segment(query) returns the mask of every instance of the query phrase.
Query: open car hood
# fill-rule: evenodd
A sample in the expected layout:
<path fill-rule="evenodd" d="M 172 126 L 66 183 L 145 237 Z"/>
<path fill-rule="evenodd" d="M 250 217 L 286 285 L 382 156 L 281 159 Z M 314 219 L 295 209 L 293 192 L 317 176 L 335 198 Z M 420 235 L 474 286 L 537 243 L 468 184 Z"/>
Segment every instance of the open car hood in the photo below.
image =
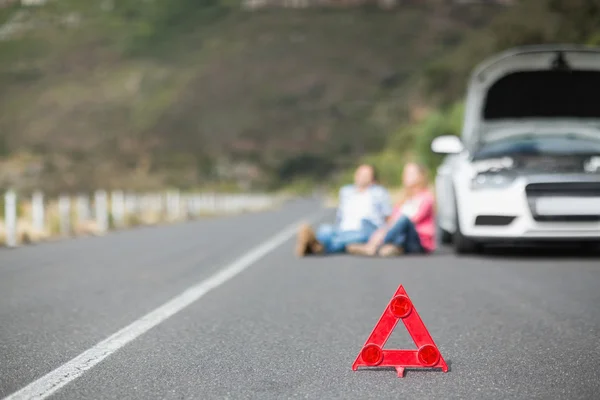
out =
<path fill-rule="evenodd" d="M 573 45 L 547 45 L 517 48 L 504 52 L 481 63 L 474 71 L 470 79 L 467 95 L 465 122 L 463 129 L 463 140 L 468 147 L 473 148 L 489 133 L 512 126 L 561 124 L 566 125 L 573 124 L 600 127 L 600 49 Z"/>

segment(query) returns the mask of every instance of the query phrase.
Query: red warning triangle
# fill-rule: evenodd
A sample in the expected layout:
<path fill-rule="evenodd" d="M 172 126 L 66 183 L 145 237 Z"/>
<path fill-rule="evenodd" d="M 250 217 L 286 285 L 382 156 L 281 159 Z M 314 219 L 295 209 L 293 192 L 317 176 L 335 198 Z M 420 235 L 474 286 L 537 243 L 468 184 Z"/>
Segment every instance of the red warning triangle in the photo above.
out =
<path fill-rule="evenodd" d="M 448 371 L 447 365 L 402 285 L 400 285 L 353 364 L 352 370 L 356 371 L 360 367 L 395 367 L 399 377 L 403 377 L 405 368 L 441 368 L 444 373 Z M 383 348 L 399 320 L 403 322 L 408 332 L 417 346 L 416 350 L 393 349 L 387 350 Z"/>

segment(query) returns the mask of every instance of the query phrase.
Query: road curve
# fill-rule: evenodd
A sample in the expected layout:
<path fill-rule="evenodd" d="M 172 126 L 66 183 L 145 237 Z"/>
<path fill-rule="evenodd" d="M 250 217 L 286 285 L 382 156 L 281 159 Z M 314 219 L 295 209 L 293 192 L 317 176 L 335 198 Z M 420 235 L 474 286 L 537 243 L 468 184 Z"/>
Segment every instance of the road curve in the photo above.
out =
<path fill-rule="evenodd" d="M 103 237 L 79 239 L 0 251 L 0 399 L 5 397 L 50 373 L 105 339 L 230 265 L 246 267 L 179 311 L 144 332 L 49 396 L 53 399 L 269 399 L 297 398 L 314 399 L 416 398 L 441 399 L 593 399 L 600 390 L 600 265 L 598 258 L 559 254 L 532 257 L 531 252 L 512 253 L 498 252 L 476 257 L 457 257 L 443 250 L 429 257 L 406 257 L 387 260 L 341 256 L 295 260 L 292 254 L 293 241 L 279 235 L 280 243 L 269 239 L 297 221 L 320 210 L 317 202 L 299 199 L 273 211 L 196 221 L 178 225 L 116 232 Z M 407 371 L 404 379 L 397 378 L 394 371 L 350 370 L 355 357 L 398 285 L 403 284 L 450 367 L 450 372 Z M 386 347 L 412 347 L 410 339 L 400 324 Z"/>

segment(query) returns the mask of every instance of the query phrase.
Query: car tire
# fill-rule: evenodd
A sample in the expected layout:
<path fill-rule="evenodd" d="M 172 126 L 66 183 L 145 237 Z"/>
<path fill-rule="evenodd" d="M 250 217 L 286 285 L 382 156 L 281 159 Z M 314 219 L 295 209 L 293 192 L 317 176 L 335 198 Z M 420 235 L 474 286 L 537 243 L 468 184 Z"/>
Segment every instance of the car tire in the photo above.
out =
<path fill-rule="evenodd" d="M 580 247 L 583 252 L 592 253 L 598 252 L 600 249 L 600 242 L 594 241 L 590 241 L 592 242 L 584 242 L 580 244 Z"/>
<path fill-rule="evenodd" d="M 448 232 L 442 228 L 438 226 L 438 236 L 441 244 L 444 245 L 448 245 L 452 244 L 453 240 L 452 234 Z"/>
<path fill-rule="evenodd" d="M 456 254 L 466 255 L 467 254 L 476 254 L 481 252 L 482 248 L 481 244 L 471 239 L 466 237 L 461 233 L 460 228 L 458 228 L 453 237 L 454 250 Z"/>
<path fill-rule="evenodd" d="M 483 246 L 479 243 L 469 238 L 464 236 L 461 231 L 458 214 L 458 209 L 456 197 L 454 198 L 455 210 L 455 216 L 456 220 L 455 223 L 456 229 L 452 238 L 453 247 L 456 254 L 464 255 L 469 254 L 476 254 L 481 252 Z"/>

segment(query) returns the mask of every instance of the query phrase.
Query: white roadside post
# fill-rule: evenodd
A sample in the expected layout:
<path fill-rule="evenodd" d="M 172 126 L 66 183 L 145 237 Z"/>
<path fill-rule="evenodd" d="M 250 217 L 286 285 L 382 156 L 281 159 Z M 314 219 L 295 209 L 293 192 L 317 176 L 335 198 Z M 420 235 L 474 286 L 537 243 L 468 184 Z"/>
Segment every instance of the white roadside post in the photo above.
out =
<path fill-rule="evenodd" d="M 111 194 L 111 212 L 112 216 L 115 226 L 119 228 L 123 227 L 124 223 L 125 215 L 125 199 L 123 191 L 113 191 Z"/>
<path fill-rule="evenodd" d="M 187 194 L 186 194 L 182 196 L 183 217 L 185 220 L 189 220 L 191 218 L 192 210 L 192 199 L 191 195 Z"/>
<path fill-rule="evenodd" d="M 5 193 L 5 216 L 6 244 L 7 247 L 17 247 L 17 198 L 16 194 L 13 190 L 9 190 L 9 191 Z"/>
<path fill-rule="evenodd" d="M 175 219 L 177 220 L 181 219 L 182 215 L 182 199 L 181 194 L 179 190 L 174 191 L 174 211 Z"/>
<path fill-rule="evenodd" d="M 224 210 L 223 203 L 224 205 L 223 199 L 223 195 L 216 193 L 215 194 L 215 211 L 220 214 L 223 213 L 223 208 Z"/>
<path fill-rule="evenodd" d="M 228 205 L 227 199 L 227 195 L 225 194 L 218 194 L 217 197 L 217 207 L 220 213 L 226 214 Z"/>
<path fill-rule="evenodd" d="M 251 203 L 250 198 L 248 194 L 242 194 L 238 196 L 237 204 L 238 203 L 237 208 L 238 206 L 238 212 L 246 212 L 248 211 L 248 207 Z"/>
<path fill-rule="evenodd" d="M 219 210 L 219 206 L 218 208 L 219 203 L 218 201 L 217 194 L 213 192 L 213 193 L 210 194 L 210 211 L 214 214 L 218 212 Z"/>
<path fill-rule="evenodd" d="M 79 195 L 76 200 L 77 222 L 80 224 L 84 223 L 90 220 L 91 214 L 89 197 L 86 195 Z"/>
<path fill-rule="evenodd" d="M 103 190 L 99 190 L 95 192 L 95 198 L 94 200 L 96 221 L 101 234 L 105 233 L 108 229 L 108 211 L 107 192 Z"/>
<path fill-rule="evenodd" d="M 70 219 L 71 207 L 71 200 L 69 196 L 63 195 L 59 199 L 59 205 L 58 203 L 59 211 L 60 227 L 60 231 L 61 235 L 66 236 L 70 235 L 71 231 L 71 223 Z"/>
<path fill-rule="evenodd" d="M 36 191 L 32 197 L 32 221 L 33 227 L 37 234 L 43 235 L 45 231 L 45 215 L 44 196 L 41 191 Z"/>
<path fill-rule="evenodd" d="M 200 194 L 195 193 L 193 199 L 193 209 L 194 217 L 196 217 L 197 218 L 200 214 L 201 213 L 202 199 Z"/>
<path fill-rule="evenodd" d="M 186 215 L 187 211 L 187 207 L 186 200 L 187 196 L 185 194 L 180 196 L 179 201 L 180 212 L 179 213 L 179 219 L 181 219 L 185 220 L 187 217 Z"/>
<path fill-rule="evenodd" d="M 231 213 L 235 213 L 239 212 L 239 198 L 240 198 L 238 194 L 232 194 L 230 197 L 230 207 L 229 205 L 230 211 Z"/>
<path fill-rule="evenodd" d="M 172 218 L 173 210 L 173 206 L 172 193 L 169 191 L 167 191 L 164 196 L 165 208 L 165 218 L 169 223 Z"/>
<path fill-rule="evenodd" d="M 180 195 L 178 191 L 168 191 L 166 197 L 168 218 L 170 221 L 174 221 L 178 219 L 180 215 Z"/>
<path fill-rule="evenodd" d="M 148 211 L 147 202 L 147 196 L 143 193 L 138 196 L 138 207 L 142 216 L 146 216 Z"/>
<path fill-rule="evenodd" d="M 228 194 L 225 194 L 223 197 L 223 202 L 224 212 L 227 214 L 229 214 L 233 212 L 233 208 L 232 195 Z"/>
<path fill-rule="evenodd" d="M 135 214 L 142 222 L 144 218 L 143 211 L 144 211 L 142 205 L 142 195 L 137 193 L 134 196 L 134 206 Z"/>
<path fill-rule="evenodd" d="M 156 211 L 159 217 L 159 220 L 162 220 L 164 217 L 165 207 L 164 200 L 163 196 L 160 193 L 156 194 L 155 192 L 154 196 L 154 200 L 156 207 Z"/>
<path fill-rule="evenodd" d="M 136 214 L 134 213 L 136 212 L 135 207 L 135 195 L 132 193 L 127 193 L 125 196 L 125 217 L 131 217 Z"/>

